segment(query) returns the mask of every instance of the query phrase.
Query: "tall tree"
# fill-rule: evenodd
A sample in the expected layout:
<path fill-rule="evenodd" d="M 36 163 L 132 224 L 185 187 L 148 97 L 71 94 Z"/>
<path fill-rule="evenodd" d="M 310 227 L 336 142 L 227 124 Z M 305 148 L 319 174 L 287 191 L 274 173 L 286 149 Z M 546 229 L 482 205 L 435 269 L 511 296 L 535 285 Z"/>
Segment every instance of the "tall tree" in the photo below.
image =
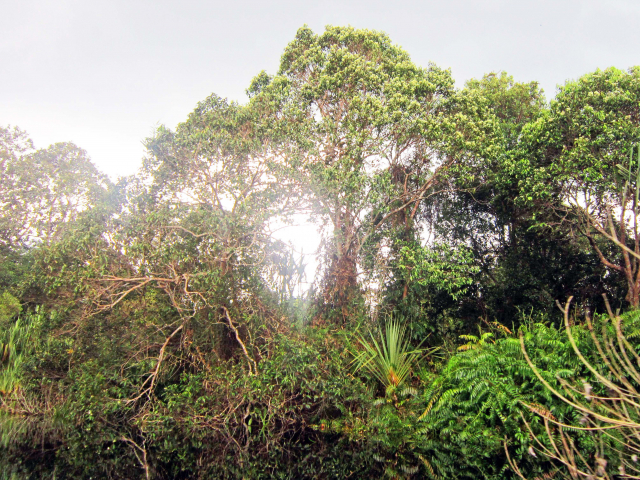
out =
<path fill-rule="evenodd" d="M 432 146 L 437 136 L 438 115 L 444 100 L 453 93 L 453 82 L 449 72 L 432 65 L 425 69 L 414 66 L 406 52 L 391 43 L 387 36 L 378 32 L 331 26 L 319 36 L 304 26 L 283 53 L 279 74 L 255 97 L 269 98 L 277 108 L 278 116 L 288 119 L 287 128 L 292 140 L 289 156 L 290 173 L 302 186 L 313 216 L 331 225 L 332 234 L 328 243 L 328 260 L 324 280 L 324 301 L 345 320 L 347 313 L 346 307 L 358 292 L 358 268 L 361 249 L 371 235 L 400 211 L 406 224 L 415 215 L 416 207 L 433 183 L 435 172 L 446 163 Z"/>
<path fill-rule="evenodd" d="M 576 81 L 568 82 L 560 91 L 547 112 L 522 132 L 526 148 L 513 166 L 522 188 L 520 202 L 556 214 L 555 222 L 567 223 L 578 234 L 587 239 L 603 266 L 624 278 L 627 285 L 627 301 L 634 307 L 640 306 L 640 239 L 637 228 L 635 186 L 628 182 L 617 166 L 623 165 L 637 171 L 637 160 L 629 161 L 630 149 L 640 138 L 640 67 L 635 67 L 626 72 L 613 68 L 585 75 Z"/>

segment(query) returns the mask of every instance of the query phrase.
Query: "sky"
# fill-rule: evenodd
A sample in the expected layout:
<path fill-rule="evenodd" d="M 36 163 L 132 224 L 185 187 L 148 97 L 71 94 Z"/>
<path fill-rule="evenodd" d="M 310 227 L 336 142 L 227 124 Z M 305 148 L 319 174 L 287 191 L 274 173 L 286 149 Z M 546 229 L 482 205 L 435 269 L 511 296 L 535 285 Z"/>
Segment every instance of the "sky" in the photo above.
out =
<path fill-rule="evenodd" d="M 326 0 L 321 2 L 248 0 L 223 1 L 105 0 L 0 0 L 0 66 L 0 126 L 15 125 L 29 132 L 37 148 L 61 141 L 70 141 L 87 150 L 95 164 L 114 179 L 137 171 L 144 153 L 143 141 L 160 123 L 172 128 L 185 119 L 197 103 L 212 93 L 245 103 L 245 90 L 252 78 L 263 69 L 272 74 L 277 71 L 281 53 L 304 23 L 320 33 L 326 25 L 345 25 L 384 31 L 422 67 L 431 62 L 451 70 L 459 88 L 466 80 L 504 69 L 518 81 L 538 81 L 551 99 L 558 85 L 599 68 L 614 66 L 625 69 L 640 64 L 640 0 L 460 0 L 382 1 Z"/>

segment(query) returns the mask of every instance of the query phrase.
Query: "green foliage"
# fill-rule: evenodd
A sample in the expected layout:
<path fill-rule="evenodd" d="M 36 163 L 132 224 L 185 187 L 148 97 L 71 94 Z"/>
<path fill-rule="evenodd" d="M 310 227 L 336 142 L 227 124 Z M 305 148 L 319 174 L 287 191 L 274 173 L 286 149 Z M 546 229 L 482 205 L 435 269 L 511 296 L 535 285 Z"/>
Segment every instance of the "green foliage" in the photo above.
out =
<path fill-rule="evenodd" d="M 61 230 L 66 228 L 85 212 L 100 203 L 104 198 L 111 185 L 107 177 L 99 172 L 88 158 L 85 151 L 70 143 L 59 143 L 51 146 L 46 149 L 34 150 L 31 141 L 24 132 L 17 129 L 0 128 L 0 137 L 2 156 L 0 163 L 0 208 L 5 214 L 0 220 L 0 247 L 8 247 L 15 248 L 36 243 L 48 243 L 61 236 Z"/>
<path fill-rule="evenodd" d="M 534 433 L 528 424 L 526 425 L 534 444 L 530 449 L 552 460 L 558 467 L 582 478 L 612 478 L 618 473 L 623 477 L 637 475 L 638 469 L 636 460 L 638 447 L 636 438 L 640 425 L 636 409 L 631 407 L 637 403 L 637 390 L 640 380 L 640 375 L 630 357 L 638 361 L 636 337 L 640 320 L 638 311 L 634 310 L 622 315 L 613 312 L 607 302 L 608 314 L 591 319 L 587 313 L 585 328 L 571 326 L 570 313 L 571 297 L 563 308 L 559 305 L 564 314 L 566 336 L 583 369 L 589 374 L 585 377 L 557 377 L 558 385 L 552 385 L 529 357 L 523 343 L 522 349 L 530 366 L 540 381 L 557 398 L 580 414 L 579 421 L 560 421 L 542 412 L 538 412 L 544 420 L 545 433 Z M 591 442 L 592 455 L 584 455 L 584 444 L 574 442 L 574 436 L 579 436 Z M 518 466 L 512 463 L 512 469 L 517 470 Z"/>
<path fill-rule="evenodd" d="M 633 196 L 625 195 L 617 165 L 626 163 L 631 146 L 637 142 L 640 135 L 638 102 L 640 98 L 640 69 L 635 67 L 626 72 L 613 68 L 585 75 L 578 80 L 565 85 L 544 114 L 523 129 L 520 151 L 512 157 L 508 166 L 512 180 L 520 189 L 515 201 L 518 205 L 543 213 L 536 219 L 539 226 L 544 227 L 562 222 L 586 239 L 604 267 L 627 282 L 627 299 L 635 309 L 640 303 L 640 293 L 637 288 L 636 257 L 629 258 L 624 248 L 626 242 L 635 243 L 635 230 L 625 213 Z M 611 253 L 602 248 L 603 240 L 605 245 L 611 241 L 617 247 Z"/>
<path fill-rule="evenodd" d="M 19 380 L 22 366 L 31 349 L 31 330 L 30 325 L 24 325 L 20 318 L 13 325 L 5 326 L 0 331 L 0 395 L 5 396 L 10 394 L 19 387 Z"/>
<path fill-rule="evenodd" d="M 504 453 L 503 443 L 508 439 L 510 456 L 516 460 L 527 474 L 533 476 L 552 472 L 556 467 L 546 459 L 530 456 L 529 449 L 533 442 L 521 420 L 527 418 L 535 432 L 542 432 L 540 418 L 534 412 L 551 415 L 559 421 L 574 421 L 579 417 L 578 412 L 557 399 L 538 380 L 523 356 L 519 340 L 503 329 L 483 334 L 483 340 L 472 338 L 471 347 L 463 349 L 452 357 L 438 376 L 433 379 L 425 393 L 427 407 L 421 416 L 418 425 L 421 429 L 425 456 L 441 478 L 514 478 Z M 528 350 L 537 360 L 545 379 L 558 386 L 557 377 L 583 377 L 587 374 L 562 331 L 541 323 L 533 323 L 520 329 Z M 593 443 L 583 436 L 578 436 L 575 442 L 581 442 L 583 455 L 593 448 Z M 500 338 L 489 341 L 488 333 L 500 334 Z"/>
<path fill-rule="evenodd" d="M 400 258 L 397 266 L 403 271 L 410 281 L 422 286 L 436 286 L 448 294 L 455 300 L 466 292 L 467 287 L 473 283 L 473 275 L 480 271 L 479 267 L 473 264 L 473 259 L 470 251 L 464 247 L 454 248 L 445 244 L 437 244 L 429 248 L 417 246 L 405 246 L 400 249 Z"/>
<path fill-rule="evenodd" d="M 9 322 L 14 318 L 21 312 L 22 308 L 19 300 L 8 292 L 4 291 L 0 296 L 0 328 L 3 330 L 8 327 Z"/>
<path fill-rule="evenodd" d="M 628 155 L 630 145 L 639 139 L 640 131 L 637 121 L 640 90 L 640 69 L 636 66 L 627 72 L 612 68 L 585 75 L 575 82 L 569 82 L 561 89 L 547 112 L 523 131 L 526 142 L 534 147 L 534 157 L 530 157 L 528 163 L 540 159 L 542 168 L 529 170 L 530 177 L 521 177 L 526 186 L 522 201 L 545 198 L 553 194 L 559 183 L 567 188 L 572 180 L 586 183 L 598 189 L 615 189 L 614 177 L 615 165 L 624 163 Z M 556 181 L 549 183 L 549 179 L 554 177 Z"/>
<path fill-rule="evenodd" d="M 371 343 L 360 336 L 360 341 L 363 351 L 355 354 L 354 362 L 356 366 L 356 371 L 363 369 L 367 371 L 381 383 L 387 390 L 391 389 L 395 390 L 403 384 L 424 351 L 417 349 L 412 349 L 409 340 L 406 336 L 406 327 L 396 320 L 391 319 L 386 322 L 384 335 L 380 330 L 377 339 L 370 333 Z"/>
<path fill-rule="evenodd" d="M 328 27 L 324 33 L 317 35 L 304 26 L 284 51 L 278 75 L 267 83 L 264 75 L 254 81 L 261 86 L 259 95 L 252 97 L 251 104 L 260 109 L 270 106 L 277 132 L 286 132 L 285 176 L 298 186 L 297 195 L 310 210 L 313 219 L 333 228 L 325 243 L 327 260 L 324 265 L 323 300 L 343 323 L 348 317 L 349 306 L 360 297 L 357 268 L 364 244 L 379 252 L 382 246 L 369 240 L 400 216 L 417 209 L 438 168 L 439 133 L 448 98 L 453 94 L 453 82 L 449 72 L 432 65 L 423 70 L 412 63 L 408 54 L 380 32 L 341 27 Z"/>
<path fill-rule="evenodd" d="M 602 355 L 619 333 L 597 314 L 607 308 L 600 295 L 607 292 L 615 306 L 640 303 L 640 247 L 635 226 L 638 198 L 636 158 L 628 150 L 639 141 L 639 69 L 597 71 L 567 83 L 548 106 L 537 82 L 519 83 L 506 73 L 491 73 L 456 90 L 451 73 L 432 64 L 422 69 L 384 33 L 333 26 L 318 34 L 303 26 L 285 50 L 277 74 L 259 73 L 246 90 L 250 100 L 243 105 L 210 94 L 174 131 L 162 126 L 146 141 L 147 153 L 140 173 L 113 184 L 93 166 L 84 150 L 65 142 L 38 151 L 21 129 L 0 128 L 0 447 L 0 471 L 8 478 L 381 478 L 516 478 L 516 468 L 534 479 L 563 475 L 561 462 L 544 456 L 559 434 L 588 459 L 614 455 L 613 442 L 576 428 L 558 429 L 545 441 L 545 421 L 578 426 L 583 410 L 553 394 L 563 389 L 579 397 L 583 383 L 604 399 L 606 366 L 629 361 Z M 308 213 L 324 232 L 320 276 L 308 293 L 300 291 L 307 261 L 272 233 L 303 213 Z M 559 328 L 554 301 L 575 294 L 581 311 L 594 313 L 599 333 L 575 317 L 569 337 Z M 637 355 L 637 319 L 625 323 L 625 354 Z M 357 333 L 387 317 L 395 319 L 365 338 Z"/>

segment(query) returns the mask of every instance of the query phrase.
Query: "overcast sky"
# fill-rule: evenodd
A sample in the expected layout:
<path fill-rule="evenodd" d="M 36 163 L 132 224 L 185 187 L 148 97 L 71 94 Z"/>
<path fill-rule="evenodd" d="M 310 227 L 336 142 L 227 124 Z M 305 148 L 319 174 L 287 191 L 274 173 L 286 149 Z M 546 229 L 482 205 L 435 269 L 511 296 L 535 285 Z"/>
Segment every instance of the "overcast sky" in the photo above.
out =
<path fill-rule="evenodd" d="M 591 71 L 612 66 L 625 69 L 640 62 L 640 0 L 520 0 L 322 1 L 248 1 L 80 0 L 1 0 L 0 29 L 0 125 L 17 125 L 29 133 L 38 148 L 59 141 L 72 141 L 86 150 L 99 168 L 113 177 L 134 173 L 144 152 L 141 142 L 159 123 L 172 127 L 184 120 L 197 102 L 212 93 L 245 102 L 244 91 L 253 76 L 263 69 L 275 74 L 283 49 L 305 22 L 318 33 L 327 25 L 347 25 L 384 31 L 410 54 L 417 64 L 425 66 L 431 61 L 442 67 L 450 67 L 459 87 L 470 78 L 505 69 L 519 81 L 539 80 L 548 97 L 553 97 L 557 85 Z"/>

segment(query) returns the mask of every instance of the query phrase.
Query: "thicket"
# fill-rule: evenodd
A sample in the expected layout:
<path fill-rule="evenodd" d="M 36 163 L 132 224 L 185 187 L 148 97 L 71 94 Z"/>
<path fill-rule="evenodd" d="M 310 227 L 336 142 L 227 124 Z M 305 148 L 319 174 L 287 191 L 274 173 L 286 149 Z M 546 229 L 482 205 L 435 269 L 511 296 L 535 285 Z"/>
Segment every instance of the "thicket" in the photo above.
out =
<path fill-rule="evenodd" d="M 146 143 L 148 152 L 137 175 L 113 182 L 97 170 L 84 151 L 69 143 L 36 150 L 24 131 L 0 127 L 0 474 L 1 478 L 637 478 L 638 442 L 640 239 L 637 226 L 640 154 L 640 67 L 597 71 L 565 84 L 549 104 L 536 83 L 519 83 L 505 73 L 491 73 L 456 90 L 450 71 L 431 65 L 421 68 L 383 33 L 332 26 L 318 36 L 304 26 L 286 48 L 277 75 L 258 74 L 247 90 L 249 101 L 243 105 L 210 95 L 174 131 L 162 126 Z M 305 258 L 272 233 L 304 215 L 317 224 L 322 241 L 316 281 L 305 290 Z"/>

